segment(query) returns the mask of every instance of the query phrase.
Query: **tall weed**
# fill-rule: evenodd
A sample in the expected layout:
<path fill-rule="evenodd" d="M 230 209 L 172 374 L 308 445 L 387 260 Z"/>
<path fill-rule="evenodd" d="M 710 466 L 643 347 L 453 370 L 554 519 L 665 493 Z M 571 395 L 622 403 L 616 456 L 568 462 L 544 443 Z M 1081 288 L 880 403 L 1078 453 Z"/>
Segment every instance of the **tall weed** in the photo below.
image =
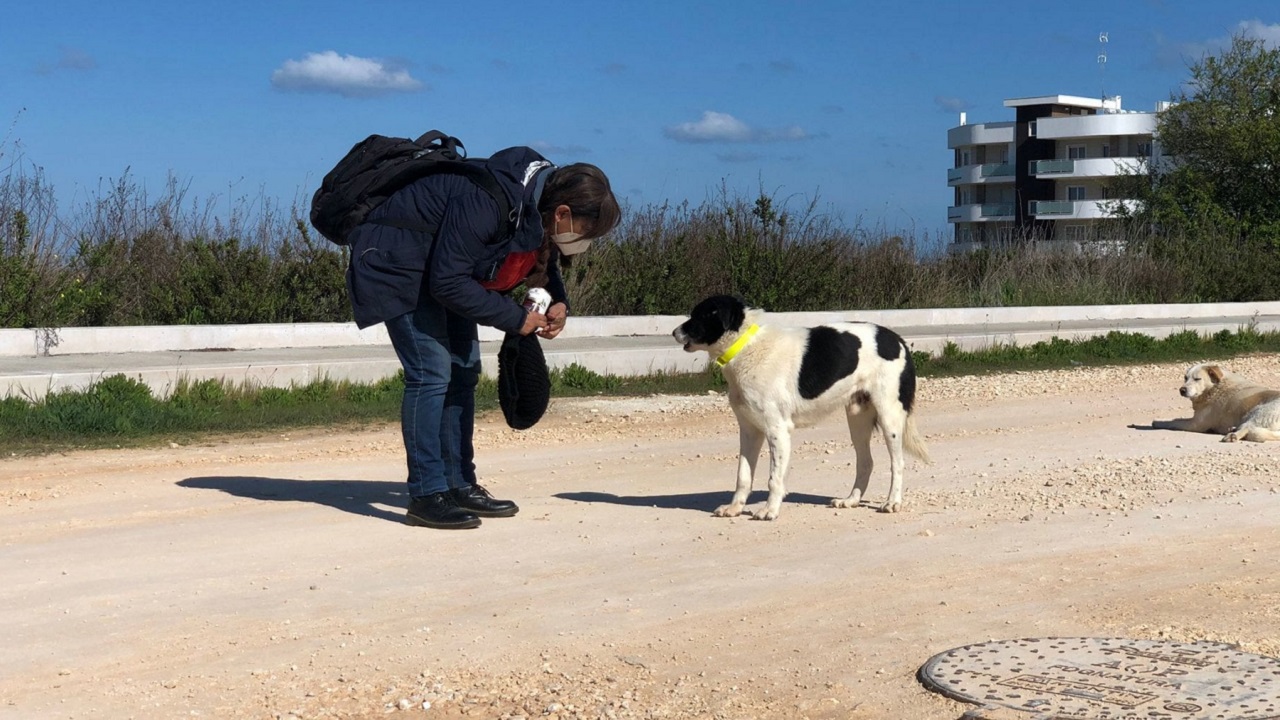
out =
<path fill-rule="evenodd" d="M 786 311 L 1243 301 L 1280 300 L 1280 228 L 1253 228 L 1246 238 L 1233 226 L 1198 225 L 1196 230 L 1154 234 L 1148 229 L 1116 223 L 1121 242 L 1092 252 L 1026 235 L 972 253 L 939 253 L 940 237 L 846 223 L 820 208 L 816 199 L 738 196 L 725 191 L 701 204 L 661 204 L 627 209 L 621 227 L 564 270 L 575 315 L 683 314 L 709 293 L 731 293 L 767 310 Z M 0 327 L 35 327 L 350 321 L 344 275 L 348 253 L 313 234 L 299 200 L 286 208 L 266 198 L 189 199 L 187 187 L 173 177 L 154 195 L 125 176 L 102 186 L 97 195 L 69 213 L 61 213 L 43 172 L 19 159 L 10 162 L 0 179 Z"/>

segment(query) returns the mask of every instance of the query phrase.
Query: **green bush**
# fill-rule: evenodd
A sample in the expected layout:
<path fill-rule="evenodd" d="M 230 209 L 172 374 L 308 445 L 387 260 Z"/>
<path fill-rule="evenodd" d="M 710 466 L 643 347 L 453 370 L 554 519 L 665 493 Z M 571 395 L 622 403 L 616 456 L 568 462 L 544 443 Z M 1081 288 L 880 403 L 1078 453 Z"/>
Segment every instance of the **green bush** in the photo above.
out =
<path fill-rule="evenodd" d="M 296 395 L 288 390 L 282 388 L 270 387 L 263 387 L 257 391 L 253 398 L 252 405 L 260 407 L 286 407 L 296 404 Z"/>
<path fill-rule="evenodd" d="M 183 407 L 197 407 L 220 403 L 226 400 L 228 394 L 226 385 L 223 381 L 216 379 L 208 379 L 192 382 L 184 380 L 179 382 L 170 395 L 170 402 L 175 405 Z"/>
<path fill-rule="evenodd" d="M 846 227 L 810 204 L 793 211 L 762 194 L 752 202 L 727 196 L 700 206 L 652 206 L 628 213 L 611 239 L 600 243 L 571 267 L 565 277 L 578 314 L 684 314 L 707 294 L 735 293 L 751 304 L 772 311 L 798 311 L 949 307 L 972 307 L 1180 302 L 1196 289 L 1197 266 L 1151 251 L 1144 236 L 1135 232 L 1123 251 L 1068 252 L 1034 238 L 965 254 L 939 254 L 927 235 L 915 238 L 883 230 Z M 1259 287 L 1257 300 L 1267 294 Z"/>
<path fill-rule="evenodd" d="M 227 216 L 213 213 L 214 204 L 187 203 L 180 185 L 172 180 L 155 199 L 125 178 L 111 184 L 106 192 L 70 216 L 58 217 L 51 191 L 38 171 L 24 176 L 21 164 L 0 180 L 0 327 L 36 327 L 344 321 L 351 319 L 345 288 L 346 251 L 314 237 L 297 206 L 284 211 L 265 199 L 238 201 Z"/>
<path fill-rule="evenodd" d="M 74 300 L 65 296 L 70 290 L 67 269 L 53 250 L 23 204 L 5 203 L 5 198 L 16 194 L 29 203 L 32 192 L 38 197 L 46 191 L 38 186 L 32 188 L 30 183 L 21 183 L 19 190 L 0 182 L 0 327 L 30 327 L 59 325 L 68 315 L 69 304 Z"/>
<path fill-rule="evenodd" d="M 621 380 L 618 376 L 603 376 L 577 363 L 573 363 L 565 367 L 552 369 L 549 373 L 553 395 L 558 393 L 563 394 L 568 390 L 574 394 L 609 392 L 615 390 L 620 386 Z"/>
<path fill-rule="evenodd" d="M 51 393 L 41 405 L 43 418 L 39 422 L 82 435 L 131 435 L 141 432 L 150 432 L 159 428 L 161 417 L 156 411 L 157 402 L 146 385 L 135 379 L 118 374 L 102 378 L 87 392 L 63 391 Z"/>
<path fill-rule="evenodd" d="M 289 388 L 260 387 L 253 383 L 235 385 L 215 381 L 181 382 L 169 398 L 159 401 L 138 381 L 119 375 L 104 378 L 89 389 L 60 391 L 34 402 L 19 398 L 0 399 L 0 455 L 15 452 L 43 452 L 70 447 L 149 443 L 164 439 L 302 427 L 331 427 L 370 423 L 394 423 L 399 418 L 403 381 L 398 375 L 370 384 L 322 381 Z M 1121 332 L 1078 342 L 1057 338 L 1027 346 L 997 346 L 974 351 L 962 350 L 952 343 L 936 356 L 914 351 L 913 356 L 920 377 L 1139 362 L 1221 360 L 1246 352 L 1280 352 L 1280 334 L 1246 328 L 1238 332 L 1223 331 L 1208 338 L 1185 332 L 1158 339 Z M 553 397 L 596 395 L 700 394 L 725 388 L 724 375 L 716 369 L 694 374 L 659 373 L 640 377 L 603 376 L 576 365 L 553 371 Z M 477 387 L 477 408 L 482 411 L 497 407 L 496 381 L 485 376 Z"/>
<path fill-rule="evenodd" d="M 771 311 L 1242 301 L 1280 300 L 1280 226 L 1245 225 L 1215 216 L 1176 225 L 1164 236 L 1136 223 L 1117 222 L 1108 232 L 1119 233 L 1122 244 L 1105 252 L 1065 252 L 1032 236 L 966 254 L 941 254 L 939 238 L 845 224 L 810 201 L 804 204 L 781 202 L 763 192 L 750 200 L 726 192 L 697 206 L 665 204 L 626 210 L 621 227 L 563 270 L 575 315 L 684 314 L 707 294 L 730 293 Z M 173 180 L 154 198 L 124 177 L 72 214 L 59 214 L 50 189 L 37 170 L 26 176 L 19 165 L 0 179 L 0 327 L 39 327 L 235 323 L 344 322 L 352 319 L 345 286 L 346 250 L 314 237 L 301 207 L 281 208 L 264 199 L 236 201 L 229 211 L 186 199 L 181 185 Z"/>

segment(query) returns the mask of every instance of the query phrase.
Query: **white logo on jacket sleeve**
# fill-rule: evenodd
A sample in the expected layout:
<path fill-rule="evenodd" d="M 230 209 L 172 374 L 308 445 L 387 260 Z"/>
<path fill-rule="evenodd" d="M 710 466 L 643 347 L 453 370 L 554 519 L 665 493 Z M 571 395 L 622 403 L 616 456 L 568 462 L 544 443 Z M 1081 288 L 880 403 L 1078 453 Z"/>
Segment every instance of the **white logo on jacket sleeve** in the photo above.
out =
<path fill-rule="evenodd" d="M 530 163 L 526 170 L 523 178 L 521 182 L 523 186 L 527 186 L 529 182 L 539 170 L 553 165 L 549 162 L 545 161 L 537 161 Z"/>

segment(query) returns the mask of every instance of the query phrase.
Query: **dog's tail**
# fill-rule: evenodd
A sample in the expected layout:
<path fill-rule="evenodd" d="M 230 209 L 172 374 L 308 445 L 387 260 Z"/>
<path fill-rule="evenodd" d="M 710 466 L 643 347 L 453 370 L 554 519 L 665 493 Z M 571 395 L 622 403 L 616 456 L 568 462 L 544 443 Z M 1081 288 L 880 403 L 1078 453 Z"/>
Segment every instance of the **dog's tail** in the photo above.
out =
<path fill-rule="evenodd" d="M 922 437 L 919 433 L 915 423 L 913 414 L 908 414 L 905 426 L 905 430 L 903 440 L 903 447 L 910 454 L 927 464 L 931 464 L 932 460 Z"/>

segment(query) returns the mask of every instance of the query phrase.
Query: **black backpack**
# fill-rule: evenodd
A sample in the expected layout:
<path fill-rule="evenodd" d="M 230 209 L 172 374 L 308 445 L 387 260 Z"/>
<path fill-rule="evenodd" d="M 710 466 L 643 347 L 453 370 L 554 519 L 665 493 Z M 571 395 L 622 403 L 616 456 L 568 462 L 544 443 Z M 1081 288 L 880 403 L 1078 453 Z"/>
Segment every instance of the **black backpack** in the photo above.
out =
<path fill-rule="evenodd" d="M 326 238 L 337 245 L 348 245 L 348 234 L 366 218 L 370 212 L 398 190 L 427 175 L 443 172 L 465 175 L 490 193 L 498 203 L 501 217 L 506 218 L 504 236 L 514 232 L 519 210 L 512 207 L 507 196 L 483 159 L 466 158 L 464 145 L 455 138 L 433 129 L 415 140 L 374 134 L 356 144 L 323 179 L 320 187 L 313 196 L 310 216 L 311 224 Z M 408 228 L 433 234 L 437 228 L 424 222 Z"/>

